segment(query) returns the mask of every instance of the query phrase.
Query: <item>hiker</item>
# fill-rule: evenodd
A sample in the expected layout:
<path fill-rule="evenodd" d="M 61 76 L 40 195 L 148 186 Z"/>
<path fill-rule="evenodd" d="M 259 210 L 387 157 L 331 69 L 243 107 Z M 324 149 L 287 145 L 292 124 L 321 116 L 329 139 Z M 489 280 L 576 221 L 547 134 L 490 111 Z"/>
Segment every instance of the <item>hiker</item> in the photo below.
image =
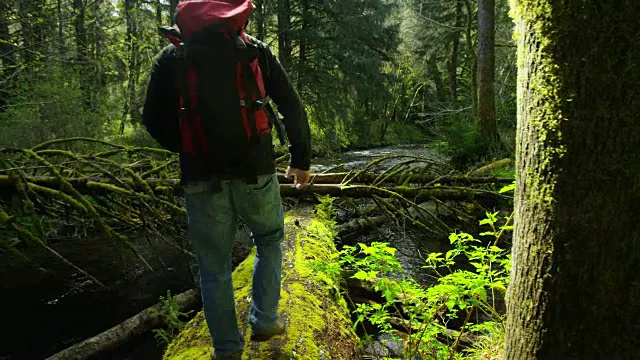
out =
<path fill-rule="evenodd" d="M 276 175 L 272 139 L 272 128 L 279 129 L 279 120 L 269 103 L 270 97 L 277 105 L 289 142 L 290 160 L 286 175 L 292 176 L 298 190 L 308 184 L 310 177 L 310 132 L 307 117 L 299 96 L 282 66 L 266 44 L 247 35 L 244 31 L 253 6 L 250 0 L 191 0 L 178 3 L 175 27 L 161 29 L 161 33 L 173 43 L 161 50 L 154 60 L 143 113 L 143 121 L 148 132 L 165 148 L 180 154 L 181 178 L 185 193 L 188 218 L 188 235 L 195 249 L 199 271 L 204 313 L 212 338 L 214 359 L 240 359 L 244 343 L 237 324 L 233 289 L 231 249 L 235 237 L 238 217 L 246 222 L 257 250 L 254 266 L 252 296 L 249 320 L 253 341 L 265 341 L 284 332 L 285 324 L 276 311 L 280 296 L 282 256 L 281 244 L 284 239 L 284 214 Z"/>

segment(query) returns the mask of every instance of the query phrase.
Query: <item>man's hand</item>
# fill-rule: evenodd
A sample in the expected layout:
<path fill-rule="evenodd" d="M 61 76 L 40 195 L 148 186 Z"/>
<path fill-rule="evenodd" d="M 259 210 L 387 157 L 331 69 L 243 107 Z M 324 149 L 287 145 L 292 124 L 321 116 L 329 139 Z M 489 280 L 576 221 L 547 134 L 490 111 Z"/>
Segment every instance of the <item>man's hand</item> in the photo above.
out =
<path fill-rule="evenodd" d="M 288 179 L 293 174 L 295 186 L 297 190 L 301 190 L 305 185 L 309 184 L 311 176 L 311 171 L 304 171 L 296 168 L 288 167 L 284 177 Z"/>

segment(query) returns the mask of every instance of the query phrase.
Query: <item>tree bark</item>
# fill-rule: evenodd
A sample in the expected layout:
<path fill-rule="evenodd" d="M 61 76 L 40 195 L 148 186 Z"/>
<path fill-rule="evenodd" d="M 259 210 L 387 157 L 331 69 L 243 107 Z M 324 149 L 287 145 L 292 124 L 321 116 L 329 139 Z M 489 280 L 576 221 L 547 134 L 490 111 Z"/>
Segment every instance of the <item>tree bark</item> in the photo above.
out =
<path fill-rule="evenodd" d="M 453 101 L 456 101 L 458 96 L 458 81 L 457 83 L 458 75 L 458 62 L 460 42 L 460 37 L 461 31 L 459 30 L 462 25 L 462 8 L 463 0 L 455 0 L 456 4 L 455 13 L 455 21 L 454 25 L 455 29 L 452 34 L 452 44 L 451 57 L 449 63 L 449 82 L 450 94 Z"/>
<path fill-rule="evenodd" d="M 266 40 L 267 32 L 267 5 L 266 7 L 267 0 L 258 0 L 253 2 L 255 6 L 254 13 L 254 17 L 256 24 L 256 36 L 259 40 L 264 41 Z"/>
<path fill-rule="evenodd" d="M 57 0 L 56 2 L 57 18 L 57 26 L 58 46 L 61 50 L 65 48 L 65 42 L 63 30 L 64 23 L 62 7 L 62 0 Z"/>
<path fill-rule="evenodd" d="M 491 149 L 496 142 L 498 138 L 495 105 L 495 92 L 494 88 L 495 74 L 495 0 L 478 0 L 478 59 L 478 103 L 477 122 L 484 140 Z"/>
<path fill-rule="evenodd" d="M 0 61 L 3 63 L 0 71 L 3 80 L 0 83 L 0 112 L 3 112 L 10 101 L 12 85 L 13 81 L 11 79 L 16 70 L 17 66 L 15 53 L 13 53 L 14 46 L 11 40 L 11 35 L 9 27 L 9 15 L 11 8 L 8 2 L 4 1 L 0 1 Z"/>
<path fill-rule="evenodd" d="M 297 86 L 298 91 L 301 91 L 304 87 L 304 83 L 305 69 L 307 58 L 307 47 L 309 27 L 309 5 L 308 0 L 300 0 L 301 6 L 301 36 L 299 36 L 299 50 L 298 63 Z"/>
<path fill-rule="evenodd" d="M 138 111 L 137 91 L 137 84 L 139 65 L 138 66 L 137 23 L 133 11 L 137 8 L 137 4 L 136 0 L 124 0 L 124 6 L 127 30 L 126 33 L 126 39 L 128 54 L 127 79 L 126 95 L 120 130 L 124 132 L 124 127 L 128 119 L 130 123 L 136 124 L 140 123 L 140 115 Z"/>
<path fill-rule="evenodd" d="M 155 7 L 155 15 L 156 27 L 160 27 L 164 25 L 162 14 L 163 14 L 163 4 L 162 0 L 156 0 Z M 158 36 L 158 43 L 160 48 L 164 47 L 165 41 L 162 37 Z"/>
<path fill-rule="evenodd" d="M 30 11 L 31 5 L 30 7 L 31 2 L 27 0 L 18 0 L 18 13 L 20 20 L 20 29 L 22 42 L 23 54 L 23 60 L 24 64 L 31 64 L 35 57 L 35 52 L 32 48 L 35 42 L 31 16 Z"/>
<path fill-rule="evenodd" d="M 174 25 L 175 23 L 175 19 L 178 2 L 178 0 L 169 0 L 169 7 L 170 5 L 169 12 L 169 21 L 171 25 Z"/>
<path fill-rule="evenodd" d="M 521 0 L 513 3 L 518 37 L 518 111 L 517 180 L 512 274 L 507 296 L 506 359 L 519 360 L 542 359 L 636 359 L 640 341 L 640 281 L 638 275 L 640 260 L 640 224 L 637 214 L 640 178 L 640 130 L 638 123 L 640 108 L 640 47 L 640 3 L 633 1 L 618 3 L 596 1 L 562 2 L 547 0 Z"/>
<path fill-rule="evenodd" d="M 278 0 L 278 56 L 280 61 L 285 69 L 290 72 L 292 59 L 291 28 L 292 26 L 291 19 L 291 7 L 290 0 Z"/>
<path fill-rule="evenodd" d="M 465 38 L 467 49 L 467 62 L 470 72 L 469 76 L 471 84 L 470 95 L 472 103 L 471 107 L 474 117 L 477 113 L 477 105 L 478 101 L 477 96 L 477 91 L 478 87 L 477 82 L 477 57 L 472 34 L 473 28 L 473 16 L 474 8 L 471 0 L 464 0 L 464 2 L 466 13 L 466 21 Z"/>
<path fill-rule="evenodd" d="M 76 69 L 80 75 L 80 87 L 82 94 L 84 106 L 88 109 L 93 109 L 93 90 L 93 77 L 91 73 L 89 61 L 90 57 L 90 48 L 88 32 L 86 24 L 86 14 L 87 12 L 85 0 L 73 0 L 72 5 L 74 16 L 73 21 L 75 33 L 76 55 Z"/>

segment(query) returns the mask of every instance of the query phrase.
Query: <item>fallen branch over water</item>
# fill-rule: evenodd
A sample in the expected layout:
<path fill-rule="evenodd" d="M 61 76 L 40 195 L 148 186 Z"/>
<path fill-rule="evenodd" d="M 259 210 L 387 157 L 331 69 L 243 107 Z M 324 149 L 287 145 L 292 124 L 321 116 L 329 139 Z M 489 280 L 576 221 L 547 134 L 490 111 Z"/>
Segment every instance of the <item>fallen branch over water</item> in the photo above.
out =
<path fill-rule="evenodd" d="M 148 332 L 163 325 L 161 319 L 158 315 L 163 309 L 163 303 L 157 303 L 123 322 L 99 334 L 72 346 L 47 358 L 47 360 L 80 360 L 85 359 L 114 350 L 138 336 Z M 182 312 L 185 312 L 196 309 L 199 303 L 199 292 L 195 289 L 191 289 L 176 296 L 174 300 Z"/>
<path fill-rule="evenodd" d="M 131 189 L 137 189 L 141 191 L 148 186 L 155 191 L 165 191 L 170 190 L 175 195 L 182 195 L 179 179 L 168 179 L 146 178 L 141 182 L 131 178 L 112 178 L 101 176 L 87 176 L 85 177 L 67 177 L 63 180 L 78 190 L 91 193 L 98 193 L 112 189 L 109 185 Z M 407 183 L 412 184 L 451 185 L 507 184 L 513 182 L 513 178 L 499 177 L 485 177 L 451 176 L 440 177 L 424 175 L 417 175 L 404 178 L 399 176 L 386 179 L 384 185 Z M 319 174 L 312 177 L 312 185 L 330 185 L 334 186 L 341 185 L 348 175 L 347 173 L 335 173 L 333 174 Z M 50 176 L 24 176 L 23 179 L 27 182 L 43 186 L 58 188 L 63 184 L 59 178 Z M 0 175 L 0 193 L 10 193 L 15 192 L 16 178 L 6 175 Z M 351 179 L 351 183 L 368 185 L 375 182 L 379 175 L 374 173 L 365 173 L 358 176 L 357 181 Z M 285 178 L 284 174 L 278 174 L 278 179 L 281 184 L 289 184 L 293 180 Z"/>
<path fill-rule="evenodd" d="M 509 196 L 499 194 L 495 192 L 467 187 L 445 186 L 412 187 L 402 186 L 384 186 L 325 184 L 313 184 L 306 187 L 302 190 L 298 190 L 290 183 L 280 184 L 281 195 L 285 197 L 297 197 L 305 195 L 328 195 L 339 197 L 359 198 L 377 196 L 386 198 L 393 197 L 402 197 L 414 199 L 414 201 L 420 202 L 435 198 L 442 200 L 455 200 L 492 199 L 500 198 L 509 199 Z M 57 195 L 61 189 L 68 185 L 80 193 L 88 195 L 106 195 L 116 193 L 127 196 L 136 196 L 149 201 L 158 201 L 180 213 L 184 213 L 184 209 L 177 207 L 171 203 L 144 192 L 144 188 L 148 186 L 156 192 L 165 193 L 169 191 L 175 195 L 182 195 L 182 189 L 178 186 L 180 181 L 169 179 L 152 179 L 144 181 L 144 186 L 137 184 L 131 179 L 118 179 L 119 186 L 113 181 L 102 178 L 65 178 L 63 182 L 59 178 L 49 177 L 24 177 L 23 181 L 29 184 L 39 185 L 35 190 L 50 190 L 51 194 Z M 0 189 L 7 193 L 8 189 L 16 188 L 16 179 L 5 175 L 0 175 Z"/>

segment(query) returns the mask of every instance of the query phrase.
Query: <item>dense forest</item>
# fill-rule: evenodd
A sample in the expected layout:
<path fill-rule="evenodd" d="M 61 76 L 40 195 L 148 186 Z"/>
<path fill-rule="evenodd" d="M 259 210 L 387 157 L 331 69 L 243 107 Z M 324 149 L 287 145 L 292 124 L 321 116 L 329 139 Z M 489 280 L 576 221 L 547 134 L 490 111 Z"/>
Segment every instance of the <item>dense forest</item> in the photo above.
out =
<path fill-rule="evenodd" d="M 312 126 L 315 151 L 322 153 L 348 148 L 400 142 L 425 142 L 426 138 L 439 141 L 463 165 L 479 160 L 491 151 L 513 151 L 515 127 L 515 47 L 512 37 L 513 21 L 509 18 L 507 1 L 476 1 L 387 0 L 355 1 L 255 0 L 255 10 L 249 25 L 249 33 L 268 43 L 292 78 L 307 108 Z M 78 136 L 95 137 L 132 145 L 153 144 L 140 125 L 142 107 L 152 58 L 167 42 L 156 32 L 159 26 L 172 24 L 176 2 L 122 1 L 45 1 L 3 1 L 0 10 L 0 55 L 2 80 L 0 84 L 0 146 L 31 146 L 50 139 Z M 493 143 L 500 138 L 504 146 Z"/>

